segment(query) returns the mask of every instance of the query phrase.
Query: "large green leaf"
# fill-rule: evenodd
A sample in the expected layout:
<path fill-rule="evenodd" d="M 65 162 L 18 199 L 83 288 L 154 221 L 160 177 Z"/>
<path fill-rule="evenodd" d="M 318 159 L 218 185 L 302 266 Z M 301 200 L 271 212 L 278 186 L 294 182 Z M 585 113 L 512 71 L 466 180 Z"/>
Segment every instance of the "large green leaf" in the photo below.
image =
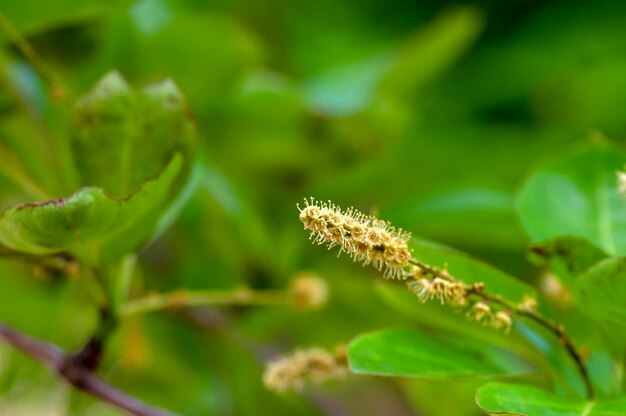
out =
<path fill-rule="evenodd" d="M 466 50 L 470 47 L 481 32 L 484 24 L 484 18 L 480 10 L 470 7 L 459 7 L 447 11 L 416 33 L 409 37 L 397 55 L 395 60 L 383 79 L 379 88 L 379 93 L 386 97 L 402 98 L 409 97 L 427 82 L 439 75 L 459 59 Z"/>
<path fill-rule="evenodd" d="M 82 184 L 101 187 L 112 195 L 125 195 L 149 178 L 159 175 L 175 152 L 185 155 L 185 172 L 190 167 L 192 150 L 196 142 L 196 130 L 186 100 L 175 84 L 170 80 L 151 85 L 139 91 L 133 90 L 117 72 L 111 72 L 96 85 L 93 90 L 78 101 L 74 113 L 74 127 L 71 139 L 71 145 Z"/>
<path fill-rule="evenodd" d="M 617 326 L 626 330 L 626 258 L 610 258 L 602 261 L 579 276 L 576 287 L 577 303 L 585 313 L 594 318 Z"/>
<path fill-rule="evenodd" d="M 103 1 L 99 0 L 57 0 L 49 2 L 42 2 L 38 0 L 26 0 L 22 1 L 8 1 L 2 2 L 2 11 L 11 22 L 23 33 L 31 35 L 55 28 L 87 22 L 110 15 L 114 12 L 119 12 L 128 1 L 124 0 Z M 5 33 L 0 33 L 0 39 L 4 37 Z"/>
<path fill-rule="evenodd" d="M 186 93 L 195 110 L 204 117 L 215 114 L 211 110 L 223 107 L 224 101 L 232 91 L 231 89 L 240 79 L 251 71 L 263 66 L 264 43 L 257 37 L 257 33 L 229 14 L 220 12 L 213 8 L 206 9 L 201 13 L 194 7 L 186 12 L 174 6 L 175 2 L 153 1 L 153 9 L 158 9 L 163 18 L 149 19 L 146 12 L 147 7 L 135 7 L 131 13 L 134 28 L 116 36 L 123 42 L 130 41 L 133 46 L 133 54 L 128 56 L 127 66 L 138 76 L 148 79 L 157 75 L 173 77 Z M 224 126 L 229 124 L 226 119 L 211 123 L 211 127 Z M 181 39 L 185 40 L 185 44 L 181 45 Z M 143 6 L 148 6 L 146 0 Z"/>
<path fill-rule="evenodd" d="M 525 385 L 521 385 L 497 383 L 489 383 L 478 390 L 476 396 L 477 404 L 488 414 L 504 414 L 524 416 L 620 416 L 626 414 L 626 398 L 620 398 L 609 400 L 589 401 L 567 397 L 561 397 L 537 388 Z"/>
<path fill-rule="evenodd" d="M 433 266 L 442 268 L 446 266 L 451 274 L 456 278 L 464 282 L 469 283 L 483 282 L 485 285 L 485 290 L 491 293 L 497 294 L 514 302 L 518 302 L 522 300 L 524 295 L 535 296 L 536 292 L 532 287 L 500 270 L 460 252 L 441 246 L 414 239 L 410 243 L 410 248 L 413 249 L 413 256 L 419 260 Z"/>
<path fill-rule="evenodd" d="M 380 52 L 361 60 L 344 65 L 334 67 L 308 82 L 305 86 L 306 101 L 317 111 L 336 116 L 345 116 L 354 114 L 372 105 L 374 100 L 411 98 L 426 84 L 449 69 L 472 45 L 482 30 L 484 19 L 479 10 L 469 7 L 459 7 L 443 13 L 427 25 L 421 27 L 405 39 L 399 48 Z"/>
<path fill-rule="evenodd" d="M 446 339 L 424 334 L 415 330 L 397 329 L 390 329 L 362 335 L 352 341 L 348 348 L 349 363 L 351 371 L 360 374 L 438 379 L 454 378 L 459 379 L 528 373 L 528 367 L 521 360 L 511 353 L 488 344 L 457 338 Z"/>
<path fill-rule="evenodd" d="M 120 198 L 109 196 L 102 188 L 86 187 L 68 197 L 39 203 L 22 204 L 5 210 L 0 216 L 0 243 L 9 248 L 23 253 L 42 254 L 69 252 L 77 256 L 90 261 L 96 260 L 101 253 L 107 258 L 116 257 L 133 248 L 148 238 L 152 231 L 150 223 L 156 222 L 155 214 L 161 209 L 170 195 L 171 187 L 180 172 L 182 164 L 182 156 L 176 155 L 161 176 L 157 179 L 147 181 L 143 186 L 127 196 Z"/>
<path fill-rule="evenodd" d="M 424 192 L 413 192 L 410 199 L 404 199 L 396 205 L 384 210 L 385 218 L 396 224 L 401 224 L 415 230 L 420 230 L 420 235 L 433 236 L 455 246 L 471 247 L 475 250 L 479 249 L 518 250 L 525 245 L 523 232 L 520 228 L 514 210 L 514 194 L 512 190 L 497 186 L 476 183 L 448 186 L 439 190 L 429 188 Z"/>
<path fill-rule="evenodd" d="M 533 241 L 539 241 L 562 236 L 575 236 L 587 239 L 595 244 L 611 255 L 626 255 L 626 203 L 618 193 L 615 174 L 626 162 L 626 153 L 613 147 L 606 143 L 594 143 L 539 169 L 529 178 L 522 190 L 519 199 L 519 212 L 524 226 Z"/>

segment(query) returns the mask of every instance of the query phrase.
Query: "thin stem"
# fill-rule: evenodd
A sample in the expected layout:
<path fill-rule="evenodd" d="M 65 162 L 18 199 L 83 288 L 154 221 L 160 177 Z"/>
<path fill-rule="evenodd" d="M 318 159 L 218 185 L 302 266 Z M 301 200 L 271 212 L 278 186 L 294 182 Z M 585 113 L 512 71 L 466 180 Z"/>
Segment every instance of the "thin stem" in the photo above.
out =
<path fill-rule="evenodd" d="M 55 100 L 60 101 L 64 99 L 68 94 L 69 90 L 64 84 L 61 79 L 48 65 L 35 49 L 17 29 L 9 19 L 0 11 L 0 29 L 5 32 L 20 51 L 40 75 L 50 86 L 52 90 L 52 95 Z"/>
<path fill-rule="evenodd" d="M 114 274 L 113 291 L 113 299 L 114 303 L 113 308 L 117 311 L 126 299 L 131 285 L 131 282 L 136 263 L 137 257 L 134 253 L 130 255 L 127 255 L 120 261 Z"/>
<path fill-rule="evenodd" d="M 238 288 L 233 290 L 215 290 L 193 291 L 182 290 L 168 293 L 150 295 L 130 301 L 121 307 L 119 311 L 120 316 L 124 317 L 166 309 L 172 309 L 199 306 L 214 305 L 268 305 L 287 304 L 291 302 L 290 292 L 284 291 L 274 291 L 270 290 L 262 291 L 254 291 L 248 288 Z"/>
<path fill-rule="evenodd" d="M 584 381 L 588 400 L 594 398 L 594 391 L 590 376 L 582 358 L 578 352 L 571 338 L 567 334 L 563 325 L 552 322 L 535 312 L 524 310 L 517 308 L 516 314 L 527 317 L 554 333 L 560 340 L 571 357 L 575 364 Z"/>
<path fill-rule="evenodd" d="M 41 181 L 45 181 L 48 188 L 54 187 L 57 192 L 73 191 L 78 187 L 72 152 L 67 142 L 66 135 L 62 133 L 59 137 L 53 138 L 50 123 L 44 123 L 45 114 L 41 114 L 41 109 L 37 108 L 27 95 L 14 81 L 7 70 L 0 74 L 0 80 L 14 97 L 38 130 L 46 156 L 44 168 L 37 168 L 37 175 Z M 6 16 L 0 10 L 0 30 L 6 33 L 9 38 L 46 84 L 50 86 L 49 91 L 52 100 L 59 103 L 67 104 L 72 95 L 70 90 L 57 73 L 52 70 L 42 57 Z M 62 173 L 61 178 L 47 174 L 51 169 Z M 57 110 L 68 111 L 67 105 L 49 110 L 53 112 Z M 49 112 L 47 108 L 45 113 Z"/>
<path fill-rule="evenodd" d="M 40 362 L 53 371 L 75 388 L 112 405 L 130 414 L 138 416 L 174 416 L 177 414 L 150 406 L 136 398 L 125 393 L 107 383 L 96 375 L 89 369 L 84 367 L 70 355 L 55 345 L 35 339 L 0 322 L 0 338 L 9 345 L 35 360 Z"/>
<path fill-rule="evenodd" d="M 103 298 L 103 305 L 100 306 L 103 308 L 111 308 L 114 302 L 113 295 L 108 281 L 104 272 L 100 268 L 96 267 L 89 267 L 90 274 L 93 280 L 99 287 L 101 291 Z"/>
<path fill-rule="evenodd" d="M 542 326 L 551 332 L 559 339 L 574 362 L 584 382 L 587 396 L 591 400 L 594 396 L 593 386 L 587 369 L 582 358 L 577 350 L 573 341 L 567 334 L 563 325 L 554 322 L 533 310 L 525 309 L 519 306 L 506 301 L 499 296 L 486 293 L 481 289 L 472 291 L 471 293 L 479 296 L 484 300 L 501 305 L 514 314 L 531 319 L 536 323 Z"/>
<path fill-rule="evenodd" d="M 18 86 L 11 77 L 5 62 L 0 55 L 0 63 L 3 67 L 0 73 L 0 82 L 13 97 L 18 104 L 24 111 L 26 115 L 32 122 L 39 135 L 41 142 L 42 150 L 45 154 L 44 158 L 37 157 L 29 167 L 29 170 L 36 175 L 39 180 L 40 184 L 45 184 L 44 188 L 50 188 L 57 185 L 54 181 L 54 175 L 48 174 L 58 164 L 53 154 L 54 142 L 48 127 L 44 122 L 42 114 L 29 98 L 23 89 Z M 33 187 L 24 182 L 23 178 L 20 178 L 21 186 L 26 184 L 25 191 L 32 193 L 28 189 Z M 33 195 L 36 199 L 45 200 L 50 199 L 44 194 L 40 195 Z M 9 168 L 12 160 L 5 155 L 1 158 L 6 159 L 8 164 L 5 169 Z M 18 160 L 17 155 L 12 158 Z"/>
<path fill-rule="evenodd" d="M 478 284 L 468 286 L 466 290 L 467 295 L 474 295 L 485 301 L 500 305 L 505 309 L 518 316 L 527 318 L 542 326 L 554 334 L 564 346 L 567 353 L 571 358 L 574 363 L 584 382 L 587 398 L 591 400 L 594 396 L 594 391 L 590 376 L 582 358 L 573 341 L 567 334 L 563 325 L 553 322 L 534 310 L 524 308 L 519 305 L 511 303 L 500 296 L 488 293 L 484 291 L 484 285 Z M 427 275 L 453 281 L 453 279 L 448 272 L 431 266 L 414 259 L 411 259 L 410 263 L 417 266 Z"/>

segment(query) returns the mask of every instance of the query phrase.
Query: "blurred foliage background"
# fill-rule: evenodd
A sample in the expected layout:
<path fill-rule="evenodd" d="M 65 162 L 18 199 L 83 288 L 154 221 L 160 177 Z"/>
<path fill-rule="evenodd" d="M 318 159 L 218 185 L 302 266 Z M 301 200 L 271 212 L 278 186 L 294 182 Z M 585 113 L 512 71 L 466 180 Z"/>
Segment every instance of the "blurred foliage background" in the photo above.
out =
<path fill-rule="evenodd" d="M 116 69 L 136 88 L 170 77 L 188 99 L 200 131 L 200 164 L 191 173 L 198 186 L 172 227 L 141 252 L 134 291 L 232 288 L 243 284 L 258 289 L 286 287 L 297 273 L 312 272 L 328 281 L 332 296 L 326 308 L 301 312 L 285 306 L 205 308 L 188 313 L 157 313 L 125 322 L 108 351 L 103 374 L 114 384 L 148 401 L 190 415 L 381 415 L 474 415 L 472 382 L 401 381 L 356 377 L 281 397 L 265 390 L 261 379 L 265 361 L 296 346 L 334 347 L 361 332 L 412 321 L 392 310 L 373 287 L 378 274 L 311 246 L 297 218 L 296 203 L 310 196 L 375 213 L 418 236 L 459 248 L 531 282 L 540 275 L 527 259 L 527 241 L 515 213 L 515 194 L 531 167 L 584 141 L 597 130 L 616 140 L 626 136 L 624 105 L 626 94 L 626 3 L 615 1 L 479 1 L 463 5 L 447 1 L 324 0 L 319 2 L 266 1 L 80 0 L 3 0 L 0 11 L 23 34 L 76 96 L 84 94 L 110 70 Z M 96 315 L 76 277 L 46 274 L 29 264 L 4 258 L 0 263 L 0 318 L 23 330 L 75 349 L 94 329 Z M 17 155 L 43 184 L 48 179 L 42 172 L 49 152 L 44 139 L 72 131 L 48 88 L 8 35 L 0 34 L 0 151 L 0 164 L 11 164 L 8 154 Z M 117 411 L 69 389 L 37 364 L 0 345 L 0 415 L 117 415 Z M 32 200 L 7 177 L 0 176 L 1 207 Z M 76 190 L 59 189 L 58 198 Z"/>

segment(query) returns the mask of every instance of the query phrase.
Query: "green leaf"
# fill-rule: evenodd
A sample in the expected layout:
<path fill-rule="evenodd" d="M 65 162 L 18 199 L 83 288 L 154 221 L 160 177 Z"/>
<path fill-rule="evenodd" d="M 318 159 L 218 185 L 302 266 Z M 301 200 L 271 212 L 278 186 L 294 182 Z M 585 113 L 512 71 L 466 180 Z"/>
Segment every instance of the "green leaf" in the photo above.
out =
<path fill-rule="evenodd" d="M 579 237 L 573 237 L 572 236 L 555 238 L 531 245 L 531 258 L 537 265 L 547 266 L 567 285 L 572 288 L 577 277 L 581 273 L 587 270 L 608 256 L 603 250 L 587 240 Z"/>
<path fill-rule="evenodd" d="M 410 200 L 404 200 L 392 208 L 385 209 L 385 217 L 393 223 L 410 225 L 411 229 L 419 229 L 421 235 L 436 236 L 452 245 L 461 245 L 467 247 L 506 250 L 518 250 L 524 246 L 523 232 L 520 228 L 514 210 L 514 193 L 509 189 L 477 183 L 449 186 L 441 190 L 429 189 L 424 192 L 415 192 Z"/>
<path fill-rule="evenodd" d="M 595 244 L 611 255 L 626 255 L 626 203 L 618 193 L 615 174 L 626 162 L 626 153 L 613 147 L 606 143 L 595 143 L 542 167 L 532 175 L 521 190 L 518 207 L 523 225 L 533 241 L 539 241 L 562 236 L 574 236 L 584 238 Z"/>
<path fill-rule="evenodd" d="M 478 379 L 460 382 L 432 382 L 428 380 L 414 379 L 402 379 L 399 383 L 393 383 L 401 389 L 402 397 L 410 403 L 413 410 L 410 414 L 414 415 L 447 416 L 476 416 L 477 411 L 471 404 L 474 400 L 476 389 L 485 383 L 485 379 Z"/>
<path fill-rule="evenodd" d="M 421 29 L 408 39 L 399 52 L 392 66 L 383 79 L 379 88 L 379 93 L 386 97 L 402 98 L 409 97 L 417 92 L 426 83 L 446 70 L 466 52 L 481 32 L 484 25 L 484 17 L 478 9 L 470 7 L 459 7 L 444 13 L 427 26 Z"/>
<path fill-rule="evenodd" d="M 203 178 L 204 169 L 203 165 L 200 161 L 196 161 L 191 170 L 187 181 L 183 188 L 179 190 L 178 194 L 170 202 L 166 208 L 159 217 L 158 223 L 152 236 L 152 240 L 156 239 L 172 225 L 180 215 L 180 213 L 196 192 L 200 186 Z"/>
<path fill-rule="evenodd" d="M 561 397 L 537 388 L 525 385 L 506 384 L 493 382 L 486 385 L 477 390 L 476 403 L 488 414 L 506 414 L 524 416 L 617 416 L 626 414 L 626 398 L 618 398 L 609 400 L 591 401 L 566 397 Z"/>
<path fill-rule="evenodd" d="M 184 174 L 177 185 L 181 186 L 192 163 L 192 151 L 196 143 L 196 130 L 186 100 L 176 85 L 169 79 L 146 87 L 139 91 L 133 90 L 117 72 L 110 72 L 91 91 L 78 101 L 74 113 L 74 128 L 70 142 L 82 184 L 101 187 L 113 195 L 124 195 L 141 184 L 145 179 L 159 175 L 175 153 L 179 152 L 185 156 Z"/>
<path fill-rule="evenodd" d="M 31 35 L 57 28 L 91 21 L 108 16 L 115 12 L 120 12 L 127 2 L 123 0 L 106 1 L 98 0 L 57 0 L 44 5 L 38 0 L 25 0 L 23 1 L 7 1 L 2 3 L 2 11 L 11 22 L 24 34 Z M 0 38 L 4 37 L 5 33 L 0 33 Z"/>
<path fill-rule="evenodd" d="M 488 344 L 456 338 L 446 339 L 432 335 L 426 335 L 414 330 L 396 329 L 389 329 L 360 336 L 351 342 L 348 348 L 349 363 L 351 371 L 361 374 L 437 379 L 463 379 L 528 373 L 528 367 L 511 353 Z"/>
<path fill-rule="evenodd" d="M 585 313 L 594 318 L 617 326 L 622 329 L 626 329 L 626 258 L 610 258 L 602 261 L 584 273 L 579 276 L 575 292 L 577 303 Z"/>
<path fill-rule="evenodd" d="M 315 111 L 334 116 L 346 116 L 353 115 L 373 105 L 376 100 L 385 99 L 384 108 L 389 106 L 388 99 L 401 99 L 414 96 L 428 83 L 451 67 L 470 47 L 481 32 L 484 25 L 484 17 L 476 8 L 460 7 L 443 13 L 432 22 L 409 35 L 399 48 L 381 51 L 358 61 L 334 67 L 306 83 L 305 88 L 306 101 Z"/>
<path fill-rule="evenodd" d="M 0 243 L 13 250 L 33 254 L 44 254 L 67 252 L 85 260 L 94 261 L 102 255 L 109 259 L 118 257 L 134 248 L 148 238 L 151 233 L 160 211 L 170 194 L 171 188 L 181 169 L 182 157 L 177 154 L 159 178 L 148 181 L 140 188 L 123 198 L 113 197 L 100 188 L 86 187 L 68 197 L 44 202 L 18 205 L 5 210 L 0 216 Z"/>
<path fill-rule="evenodd" d="M 496 293 L 505 298 L 514 302 L 518 302 L 522 300 L 524 295 L 535 296 L 536 292 L 532 287 L 500 270 L 460 252 L 426 242 L 412 239 L 409 247 L 413 249 L 413 256 L 417 259 L 432 266 L 440 267 L 441 268 L 447 265 L 449 272 L 456 278 L 469 284 L 473 283 L 482 282 L 485 284 L 485 290 L 491 293 Z"/>
<path fill-rule="evenodd" d="M 203 116 L 216 115 L 212 110 L 222 107 L 233 87 L 242 77 L 264 65 L 264 43 L 258 38 L 256 33 L 233 16 L 219 12 L 214 9 L 205 9 L 199 14 L 197 8 L 185 11 L 174 6 L 174 2 L 161 1 L 165 14 L 172 13 L 171 20 L 166 17 L 160 21 L 152 22 L 152 27 L 145 27 L 146 12 L 135 6 L 131 14 L 134 27 L 121 33 L 121 42 L 127 42 L 129 36 L 133 46 L 133 53 L 125 64 L 132 69 L 134 74 L 148 80 L 156 74 L 165 74 L 175 79 L 187 95 L 195 110 Z M 211 123 L 212 126 L 223 126 L 226 120 L 222 119 L 219 123 Z"/>

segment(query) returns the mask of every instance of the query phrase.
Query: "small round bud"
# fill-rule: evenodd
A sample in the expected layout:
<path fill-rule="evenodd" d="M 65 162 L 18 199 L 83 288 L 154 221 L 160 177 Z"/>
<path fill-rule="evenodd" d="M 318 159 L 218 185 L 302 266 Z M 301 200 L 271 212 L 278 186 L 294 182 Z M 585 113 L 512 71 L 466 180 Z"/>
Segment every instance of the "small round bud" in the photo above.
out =
<path fill-rule="evenodd" d="M 532 312 L 536 311 L 537 307 L 537 302 L 536 298 L 528 295 L 524 295 L 522 302 L 518 305 L 519 308 L 524 310 L 527 311 Z"/>
<path fill-rule="evenodd" d="M 510 313 L 507 311 L 499 311 L 494 315 L 493 320 L 491 324 L 492 328 L 497 329 L 504 329 L 506 335 L 509 334 L 512 327 L 512 319 Z"/>
<path fill-rule="evenodd" d="M 316 309 L 321 307 L 327 302 L 329 295 L 329 289 L 327 283 L 319 277 L 311 273 L 298 273 L 290 284 L 290 292 L 294 305 L 300 308 L 307 309 Z"/>
<path fill-rule="evenodd" d="M 438 277 L 429 279 L 427 278 L 422 278 L 418 280 L 409 281 L 407 284 L 410 290 L 417 295 L 418 299 L 423 303 L 432 299 L 438 299 L 441 304 L 449 303 L 453 305 L 458 305 L 463 303 L 463 299 L 466 295 L 465 285 L 461 282 L 448 280 Z"/>
<path fill-rule="evenodd" d="M 242 285 L 238 287 L 237 287 L 234 294 L 234 298 L 236 303 L 242 304 L 246 304 L 250 302 L 253 298 L 254 295 L 252 289 L 251 290 L 248 286 Z"/>
<path fill-rule="evenodd" d="M 564 286 L 560 280 L 554 275 L 550 273 L 545 273 L 542 277 L 539 284 L 540 287 L 547 297 L 553 300 L 557 303 L 564 306 L 572 304 L 572 295 L 569 289 Z"/>
<path fill-rule="evenodd" d="M 410 267 L 408 274 L 409 276 L 414 278 L 415 279 L 420 279 L 424 277 L 424 270 L 420 267 L 416 265 L 414 265 Z"/>
<path fill-rule="evenodd" d="M 52 274 L 52 270 L 48 267 L 46 265 L 40 264 L 36 264 L 33 268 L 33 275 L 36 279 L 41 280 L 46 280 L 50 278 Z"/>
<path fill-rule="evenodd" d="M 470 309 L 467 314 L 468 318 L 479 322 L 486 318 L 490 317 L 492 312 L 487 302 L 483 301 L 479 301 L 474 304 Z"/>
<path fill-rule="evenodd" d="M 78 261 L 74 260 L 69 260 L 65 266 L 65 271 L 68 277 L 71 278 L 78 278 L 80 275 L 80 264 Z"/>

